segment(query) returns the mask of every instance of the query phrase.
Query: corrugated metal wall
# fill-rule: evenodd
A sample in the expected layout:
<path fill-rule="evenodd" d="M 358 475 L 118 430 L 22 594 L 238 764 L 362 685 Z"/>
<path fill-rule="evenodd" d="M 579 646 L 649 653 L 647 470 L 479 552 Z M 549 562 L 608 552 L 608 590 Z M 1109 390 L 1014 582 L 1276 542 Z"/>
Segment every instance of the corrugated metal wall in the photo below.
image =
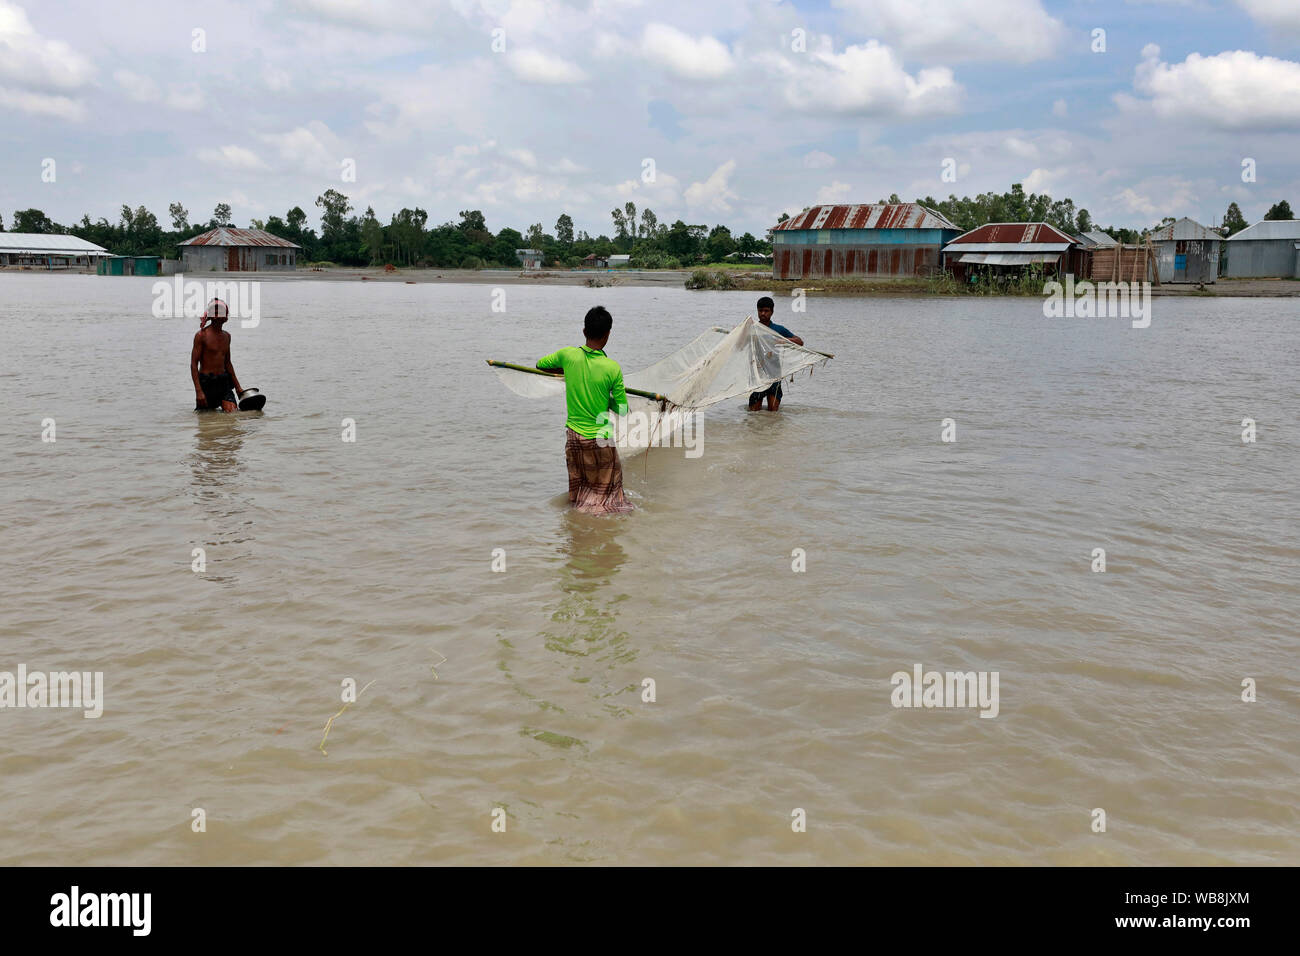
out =
<path fill-rule="evenodd" d="M 291 271 L 296 269 L 296 255 L 298 250 L 290 248 L 256 247 L 240 247 L 202 246 L 182 246 L 184 272 L 231 271 L 261 272 L 266 271 Z M 279 264 L 280 257 L 287 257 L 287 264 Z M 269 255 L 277 260 L 272 264 L 266 261 Z"/>
<path fill-rule="evenodd" d="M 1240 240 L 1227 242 L 1227 263 L 1225 275 L 1236 278 L 1259 277 L 1300 277 L 1300 262 L 1297 263 L 1296 240 L 1289 239 L 1271 240 Z"/>
<path fill-rule="evenodd" d="M 1161 282 L 1215 282 L 1218 276 L 1219 264 L 1219 242 L 1211 240 L 1163 240 L 1153 243 L 1159 265 L 1159 277 Z"/>
<path fill-rule="evenodd" d="M 927 276 L 939 271 L 941 245 L 937 244 L 924 246 L 908 245 L 774 244 L 773 278 L 780 279 L 827 278 L 834 277 L 894 277 Z"/>

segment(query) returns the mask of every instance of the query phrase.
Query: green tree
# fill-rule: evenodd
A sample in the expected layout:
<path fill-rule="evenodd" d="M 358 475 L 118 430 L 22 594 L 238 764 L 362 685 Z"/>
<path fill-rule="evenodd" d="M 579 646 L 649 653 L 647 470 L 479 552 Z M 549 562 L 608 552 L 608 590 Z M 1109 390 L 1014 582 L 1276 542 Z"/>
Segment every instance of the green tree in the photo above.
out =
<path fill-rule="evenodd" d="M 559 244 L 567 249 L 573 245 L 574 239 L 574 226 L 572 218 L 566 213 L 562 213 L 559 217 L 556 224 L 556 237 Z"/>
<path fill-rule="evenodd" d="M 212 221 L 213 225 L 219 227 L 229 227 L 232 222 L 232 211 L 230 205 L 226 203 L 218 203 L 214 210 Z"/>
<path fill-rule="evenodd" d="M 711 262 L 722 262 L 729 255 L 736 251 L 736 243 L 727 227 L 722 225 L 717 225 L 708 235 L 706 245 L 707 258 Z"/>
<path fill-rule="evenodd" d="M 689 227 L 680 218 L 670 226 L 665 237 L 665 247 L 669 254 L 676 258 L 684 264 L 695 261 L 698 250 L 696 240 Z"/>
<path fill-rule="evenodd" d="M 627 236 L 629 232 L 629 227 L 624 212 L 620 209 L 616 207 L 610 212 L 615 226 L 616 234 L 616 238 L 623 238 Z"/>
<path fill-rule="evenodd" d="M 168 207 L 174 230 L 178 232 L 183 232 L 189 228 L 188 217 L 188 212 L 180 202 L 172 202 Z"/>
<path fill-rule="evenodd" d="M 544 231 L 541 223 L 535 223 L 529 227 L 526 238 L 527 248 L 540 250 L 544 242 Z"/>
<path fill-rule="evenodd" d="M 1248 225 L 1237 203 L 1232 201 L 1227 209 L 1223 221 L 1222 230 L 1224 237 L 1229 237 L 1245 229 Z"/>
<path fill-rule="evenodd" d="M 15 211 L 11 230 L 16 233 L 26 233 L 51 234 L 55 232 L 54 223 L 40 210 L 33 208 Z"/>
<path fill-rule="evenodd" d="M 463 232 L 467 233 L 474 232 L 487 232 L 484 214 L 479 210 L 460 211 L 461 220 L 458 228 Z"/>
<path fill-rule="evenodd" d="M 384 259 L 384 230 L 376 218 L 373 207 L 367 207 L 366 211 L 360 222 L 360 231 L 361 245 L 358 251 L 371 265 L 376 264 Z"/>
<path fill-rule="evenodd" d="M 348 197 L 331 188 L 317 198 L 314 204 L 322 209 L 322 239 L 327 243 L 337 242 L 345 229 L 345 217 L 352 209 Z"/>
<path fill-rule="evenodd" d="M 641 232 L 642 237 L 646 239 L 656 239 L 659 235 L 659 229 L 657 217 L 650 208 L 647 207 L 642 210 L 641 219 L 642 219 Z"/>
<path fill-rule="evenodd" d="M 1085 208 L 1081 208 L 1078 212 L 1076 220 L 1077 231 L 1081 234 L 1093 231 L 1094 227 L 1089 211 Z"/>
<path fill-rule="evenodd" d="M 484 257 L 500 265 L 509 267 L 520 265 L 515 250 L 526 246 L 523 235 L 518 231 L 512 228 L 503 228 L 497 235 L 490 251 L 490 255 Z"/>
<path fill-rule="evenodd" d="M 1282 200 L 1270 207 L 1263 219 L 1270 221 L 1295 220 L 1295 217 L 1287 200 Z"/>

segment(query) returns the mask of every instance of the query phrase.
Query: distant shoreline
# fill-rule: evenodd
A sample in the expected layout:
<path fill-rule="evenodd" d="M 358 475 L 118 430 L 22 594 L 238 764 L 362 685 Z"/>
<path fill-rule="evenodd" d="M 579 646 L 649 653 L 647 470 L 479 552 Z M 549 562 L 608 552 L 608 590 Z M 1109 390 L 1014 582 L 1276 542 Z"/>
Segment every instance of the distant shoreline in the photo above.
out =
<path fill-rule="evenodd" d="M 318 270 L 306 268 L 280 273 L 255 272 L 235 273 L 183 273 L 187 278 L 217 281 L 367 281 L 409 284 L 443 283 L 507 285 L 589 286 L 594 288 L 628 286 L 682 288 L 694 270 L 577 269 L 543 269 L 531 273 L 518 270 L 482 270 L 402 268 L 390 273 L 381 267 L 369 268 L 330 267 Z M 766 291 L 785 294 L 802 288 L 808 296 L 847 297 L 967 297 L 924 289 L 925 280 L 846 278 L 795 280 L 772 280 L 770 273 L 706 268 L 708 272 L 725 271 L 735 283 L 732 291 Z M 1196 284 L 1165 284 L 1151 289 L 1152 296 L 1251 298 L 1300 297 L 1300 279 L 1222 279 L 1201 289 Z M 96 275 L 91 269 L 42 270 L 2 267 L 0 274 L 61 274 Z M 1038 294 L 994 293 L 985 297 L 1035 298 Z M 105 276 L 106 281 L 124 278 Z"/>

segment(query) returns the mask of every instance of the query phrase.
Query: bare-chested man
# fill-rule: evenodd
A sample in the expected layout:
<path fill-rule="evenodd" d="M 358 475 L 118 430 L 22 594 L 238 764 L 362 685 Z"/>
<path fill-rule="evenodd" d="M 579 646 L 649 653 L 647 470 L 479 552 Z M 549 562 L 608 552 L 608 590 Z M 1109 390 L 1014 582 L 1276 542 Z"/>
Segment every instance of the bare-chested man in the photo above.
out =
<path fill-rule="evenodd" d="M 230 357 L 230 334 L 222 329 L 229 316 L 228 305 L 219 299 L 213 299 L 206 308 L 199 331 L 194 337 L 190 365 L 196 400 L 196 410 L 219 409 L 225 412 L 237 411 L 238 406 L 237 396 L 242 391 Z"/>

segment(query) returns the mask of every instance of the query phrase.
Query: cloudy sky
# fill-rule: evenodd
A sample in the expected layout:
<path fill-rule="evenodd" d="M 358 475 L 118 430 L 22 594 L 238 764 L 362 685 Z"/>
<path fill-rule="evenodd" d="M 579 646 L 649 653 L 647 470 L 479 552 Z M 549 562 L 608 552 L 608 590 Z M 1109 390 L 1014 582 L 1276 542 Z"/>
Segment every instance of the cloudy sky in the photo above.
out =
<path fill-rule="evenodd" d="M 456 219 L 460 209 L 481 208 L 491 229 L 542 222 L 550 232 L 561 211 L 593 235 L 613 231 L 609 209 L 630 200 L 660 217 L 761 232 L 782 213 L 820 202 L 1004 191 L 1013 181 L 1087 208 L 1103 224 L 1144 226 L 1171 214 L 1216 223 L 1233 200 L 1252 222 L 1280 197 L 1300 203 L 1300 0 L 407 0 L 210 0 L 206 3 L 0 0 L 0 216 L 32 205 L 65 224 L 88 214 L 116 221 L 121 204 L 146 205 L 166 224 L 168 202 L 181 200 L 195 220 L 207 220 L 216 202 L 230 202 L 237 226 L 301 205 L 318 225 L 315 197 L 332 186 L 386 220 L 400 206 L 422 206 L 433 223 Z M 1255 182 L 1242 181 L 1246 159 L 1253 160 Z"/>

